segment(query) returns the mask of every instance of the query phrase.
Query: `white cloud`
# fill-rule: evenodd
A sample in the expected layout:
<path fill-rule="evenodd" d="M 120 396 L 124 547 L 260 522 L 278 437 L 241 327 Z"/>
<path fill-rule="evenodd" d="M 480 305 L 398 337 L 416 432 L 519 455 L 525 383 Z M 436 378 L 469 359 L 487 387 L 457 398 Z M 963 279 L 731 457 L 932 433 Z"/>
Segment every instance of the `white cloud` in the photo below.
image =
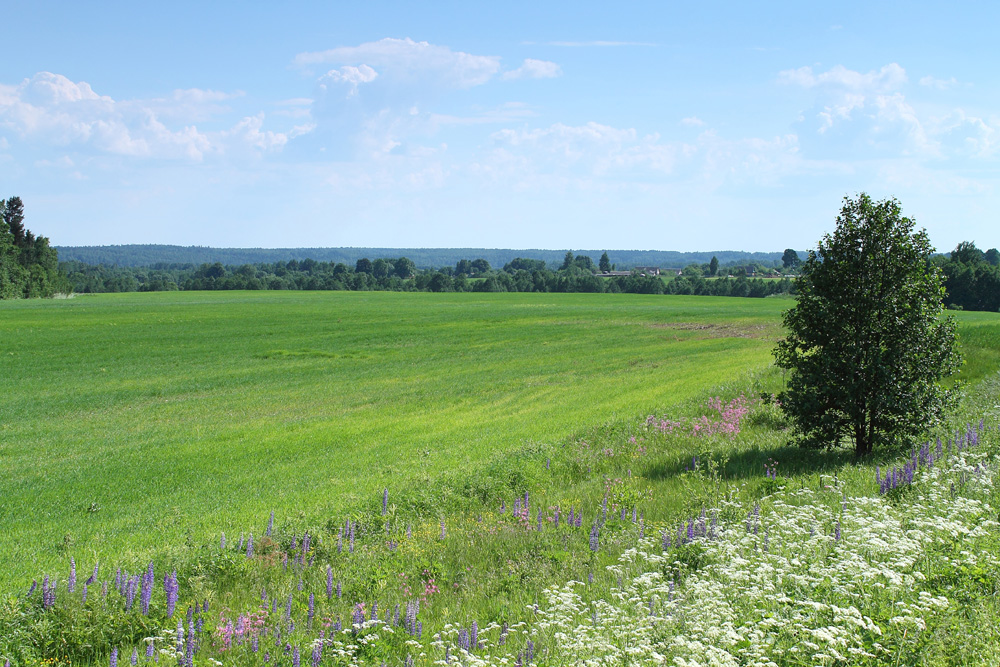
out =
<path fill-rule="evenodd" d="M 533 59 L 524 59 L 522 66 L 517 69 L 503 73 L 502 79 L 511 80 L 525 78 L 541 79 L 542 78 L 553 78 L 561 76 L 562 72 L 561 67 L 557 64 L 553 62 Z"/>
<path fill-rule="evenodd" d="M 329 85 L 345 84 L 349 87 L 348 96 L 352 96 L 357 94 L 358 85 L 372 82 L 378 77 L 378 73 L 368 65 L 363 64 L 357 67 L 346 65 L 338 69 L 332 69 L 319 79 L 318 84 L 321 90 L 326 91 Z"/>
<path fill-rule="evenodd" d="M 230 93 L 198 89 L 176 90 L 170 97 L 117 101 L 109 96 L 98 95 L 87 82 L 74 82 L 59 74 L 41 72 L 15 86 L 0 85 L 0 126 L 14 132 L 22 141 L 49 146 L 72 147 L 76 150 L 140 158 L 177 159 L 199 161 L 210 155 L 221 155 L 236 145 L 232 142 L 236 137 L 246 146 L 262 150 L 273 150 L 281 147 L 288 138 L 283 135 L 260 130 L 263 116 L 245 118 L 229 131 L 210 133 L 200 132 L 192 122 L 227 110 L 218 103 L 241 96 L 242 92 Z"/>
<path fill-rule="evenodd" d="M 814 73 L 812 68 L 807 66 L 792 70 L 780 71 L 778 77 L 780 82 L 809 88 L 818 87 L 832 87 L 858 91 L 889 91 L 899 89 L 907 80 L 905 70 L 896 63 L 889 63 L 878 70 L 865 73 L 858 72 L 838 65 L 825 72 L 818 74 Z"/>
<path fill-rule="evenodd" d="M 953 77 L 946 80 L 944 79 L 939 79 L 929 75 L 922 77 L 919 81 L 920 85 L 942 91 L 953 88 L 959 85 L 959 82 Z"/>
<path fill-rule="evenodd" d="M 374 42 L 369 42 L 353 47 L 339 47 L 325 51 L 300 53 L 295 57 L 295 63 L 300 66 L 323 64 L 337 64 L 375 67 L 388 78 L 399 80 L 429 79 L 458 88 L 467 88 L 487 83 L 500 69 L 500 58 L 496 56 L 481 56 L 453 50 L 447 47 L 408 39 L 385 38 Z"/>
<path fill-rule="evenodd" d="M 682 118 L 680 122 L 684 126 L 700 127 L 705 125 L 704 121 L 694 116 Z"/>

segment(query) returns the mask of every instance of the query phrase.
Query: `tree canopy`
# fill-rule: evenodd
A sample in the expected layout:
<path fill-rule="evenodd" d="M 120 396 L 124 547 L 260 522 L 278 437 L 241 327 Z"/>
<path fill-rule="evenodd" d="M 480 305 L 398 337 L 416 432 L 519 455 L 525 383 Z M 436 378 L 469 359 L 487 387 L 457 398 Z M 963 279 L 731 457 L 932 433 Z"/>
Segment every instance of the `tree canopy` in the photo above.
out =
<path fill-rule="evenodd" d="M 938 382 L 958 368 L 961 359 L 955 348 L 955 323 L 949 318 L 941 318 L 944 287 L 940 270 L 929 261 L 933 251 L 925 231 L 913 232 L 914 221 L 902 216 L 898 200 L 873 201 L 863 193 L 855 198 L 845 198 L 834 233 L 825 235 L 815 251 L 810 251 L 796 285 L 799 296 L 797 304 L 783 315 L 787 335 L 775 348 L 776 365 L 791 371 L 786 390 L 779 396 L 783 409 L 793 421 L 802 445 L 832 448 L 849 438 L 857 455 L 866 455 L 878 447 L 898 447 L 939 418 L 949 395 Z"/>
<path fill-rule="evenodd" d="M 69 283 L 59 269 L 57 251 L 49 245 L 49 240 L 43 236 L 36 237 L 24 224 L 24 208 L 22 200 L 16 196 L 6 200 L 0 200 L 0 299 L 42 297 L 47 297 L 62 291 L 69 291 Z"/>

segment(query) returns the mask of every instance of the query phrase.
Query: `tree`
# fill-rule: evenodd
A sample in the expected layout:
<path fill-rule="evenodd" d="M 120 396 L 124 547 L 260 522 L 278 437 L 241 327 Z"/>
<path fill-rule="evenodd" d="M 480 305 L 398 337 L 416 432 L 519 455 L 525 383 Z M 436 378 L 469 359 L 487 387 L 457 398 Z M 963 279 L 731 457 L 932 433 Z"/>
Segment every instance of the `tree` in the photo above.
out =
<path fill-rule="evenodd" d="M 709 275 L 714 276 L 718 275 L 719 262 L 717 257 L 713 256 L 709 264 Z"/>
<path fill-rule="evenodd" d="M 784 411 L 793 421 L 802 445 L 832 448 L 848 437 L 858 457 L 872 452 L 875 447 L 899 447 L 938 420 L 950 395 L 938 382 L 959 367 L 954 320 L 941 318 L 944 289 L 940 272 L 929 260 L 933 249 L 924 230 L 914 233 L 912 219 L 902 217 L 899 203 L 894 199 L 875 202 L 862 192 L 856 199 L 845 198 L 834 233 L 825 235 L 815 251 L 810 251 L 797 283 L 798 304 L 782 316 L 788 334 L 773 350 L 778 366 L 792 371 L 785 390 L 779 397 Z"/>
<path fill-rule="evenodd" d="M 785 269 L 793 269 L 797 267 L 801 264 L 801 260 L 796 251 L 790 248 L 785 250 L 782 256 L 782 264 Z"/>
<path fill-rule="evenodd" d="M 985 256 L 983 252 L 977 248 L 974 242 L 962 241 L 958 245 L 950 254 L 952 261 L 970 265 L 979 264 L 985 262 Z"/>
<path fill-rule="evenodd" d="M 611 264 L 607 252 L 605 251 L 600 258 L 599 263 L 599 270 L 603 273 L 608 273 L 611 269 Z"/>
<path fill-rule="evenodd" d="M 13 238 L 13 242 L 16 247 L 20 248 L 25 246 L 27 237 L 25 228 L 23 222 L 24 218 L 23 203 L 20 197 L 15 196 L 7 200 L 5 209 L 3 214 L 6 225 Z"/>
<path fill-rule="evenodd" d="M 355 273 L 364 273 L 371 274 L 373 267 L 371 260 L 367 258 L 361 258 L 356 261 Z"/>
<path fill-rule="evenodd" d="M 995 248 L 989 248 L 985 253 L 984 258 L 987 263 L 993 266 L 997 266 L 1000 265 L 1000 252 Z"/>
<path fill-rule="evenodd" d="M 569 268 L 573 264 L 574 258 L 572 251 L 567 251 L 566 255 L 564 256 L 564 260 L 559 270 L 565 270 Z"/>
<path fill-rule="evenodd" d="M 404 257 L 399 257 L 394 264 L 394 272 L 396 276 L 402 279 L 407 279 L 414 275 L 416 271 L 416 267 L 414 262 L 408 258 Z"/>
<path fill-rule="evenodd" d="M 491 270 L 491 266 L 487 260 L 479 258 L 472 261 L 471 264 L 472 269 L 475 275 L 481 275 L 487 273 Z"/>

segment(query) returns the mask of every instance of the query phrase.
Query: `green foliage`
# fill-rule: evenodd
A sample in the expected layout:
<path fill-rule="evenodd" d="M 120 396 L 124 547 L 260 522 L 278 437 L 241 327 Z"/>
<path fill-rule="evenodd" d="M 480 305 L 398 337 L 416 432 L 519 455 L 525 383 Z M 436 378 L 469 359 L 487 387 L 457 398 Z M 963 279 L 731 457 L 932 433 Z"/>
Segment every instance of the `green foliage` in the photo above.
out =
<path fill-rule="evenodd" d="M 939 382 L 959 367 L 954 320 L 941 318 L 944 289 L 940 273 L 928 260 L 933 250 L 924 231 L 913 233 L 913 221 L 902 216 L 896 200 L 873 201 L 864 193 L 854 199 L 846 198 L 833 234 L 826 235 L 804 264 L 798 284 L 799 302 L 783 316 L 787 334 L 774 351 L 778 366 L 793 371 L 780 400 L 805 446 L 834 447 L 849 437 L 858 456 L 872 452 L 875 447 L 900 447 L 940 419 L 948 395 Z"/>
<path fill-rule="evenodd" d="M 37 237 L 24 226 L 24 208 L 20 197 L 11 197 L 8 201 L 0 200 L 0 299 L 50 297 L 59 292 L 69 291 L 69 284 L 59 269 L 56 250 L 50 246 L 47 237 Z"/>

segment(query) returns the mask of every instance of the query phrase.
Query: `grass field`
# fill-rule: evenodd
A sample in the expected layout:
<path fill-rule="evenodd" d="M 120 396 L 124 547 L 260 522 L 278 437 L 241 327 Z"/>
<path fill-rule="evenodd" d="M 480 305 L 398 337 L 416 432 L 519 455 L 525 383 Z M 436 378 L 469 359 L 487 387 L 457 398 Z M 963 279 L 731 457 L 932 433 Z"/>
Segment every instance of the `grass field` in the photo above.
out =
<path fill-rule="evenodd" d="M 495 636 L 503 622 L 533 624 L 548 587 L 593 577 L 584 606 L 529 635 L 558 663 L 578 651 L 616 652 L 636 641 L 646 648 L 664 627 L 646 627 L 667 589 L 655 586 L 627 549 L 711 507 L 736 526 L 757 502 L 776 537 L 786 531 L 776 510 L 792 501 L 782 489 L 832 490 L 802 510 L 831 543 L 835 524 L 873 521 L 864 508 L 875 491 L 874 465 L 897 465 L 891 456 L 857 465 L 849 456 L 790 448 L 787 427 L 775 405 L 754 401 L 758 393 L 779 390 L 783 379 L 769 359 L 788 300 L 577 294 L 450 294 L 271 292 L 114 295 L 0 304 L 2 417 L 0 448 L 0 631 L 25 633 L 0 642 L 26 665 L 106 664 L 112 645 L 128 651 L 153 634 L 168 645 L 170 622 L 161 605 L 151 618 L 125 606 L 116 592 L 88 603 L 62 590 L 55 614 L 19 591 L 44 571 L 64 582 L 70 556 L 83 568 L 100 560 L 105 582 L 115 566 L 141 571 L 152 557 L 159 572 L 180 569 L 182 607 L 207 598 L 223 606 L 221 616 L 208 618 L 213 655 L 243 664 L 265 664 L 255 651 L 229 654 L 221 644 L 228 618 L 260 608 L 262 591 L 287 602 L 299 629 L 281 631 L 305 648 L 316 636 L 305 624 L 307 594 L 315 593 L 326 618 L 349 617 L 358 604 L 404 605 L 420 598 L 429 636 L 418 650 L 402 636 L 372 643 L 343 664 L 401 664 L 408 651 L 430 651 L 420 664 L 444 657 L 444 645 L 460 647 L 459 625 L 478 620 Z M 973 579 L 953 582 L 936 559 L 962 547 L 996 551 L 996 534 L 913 558 L 931 584 L 852 598 L 836 585 L 822 604 L 861 605 L 887 637 L 853 637 L 857 649 L 877 657 L 865 664 L 885 664 L 880 651 L 946 664 L 996 649 L 1000 639 L 986 632 L 976 642 L 932 644 L 895 626 L 894 603 L 945 590 L 974 602 L 943 616 L 917 610 L 941 633 L 968 617 L 988 624 L 1000 614 L 983 584 L 998 585 L 993 561 L 986 560 Z M 999 417 L 1000 315 L 958 313 L 969 390 L 951 428 L 972 419 Z M 564 643 L 552 628 L 586 621 L 598 607 L 621 628 L 645 628 L 631 639 L 595 621 L 593 642 L 580 649 Z M 700 567 L 716 550 L 746 546 L 686 545 L 672 555 L 675 580 L 710 581 Z M 727 404 L 740 422 L 735 435 L 694 435 L 695 419 L 720 420 Z M 345 517 L 360 521 L 358 551 L 334 548 Z M 586 524 L 573 531 L 552 521 L 569 506 L 587 513 Z M 650 614 L 615 606 L 626 588 L 650 603 Z M 739 612 L 749 634 L 774 593 Z M 308 564 L 293 564 L 304 531 L 315 537 Z M 232 543 L 242 533 L 258 535 L 253 559 Z M 532 513 L 510 514 L 516 496 L 531 491 Z M 828 568 L 836 553 L 812 544 L 810 553 Z M 277 517 L 273 541 L 259 539 L 272 509 Z M 694 596 L 691 619 L 719 602 Z M 601 527 L 600 549 L 586 548 L 590 525 Z M 344 598 L 328 594 L 332 574 L 344 584 Z M 793 533 L 777 550 L 797 555 Z M 382 488 L 391 489 L 388 514 L 381 514 Z M 857 515 L 845 515 L 848 497 L 859 499 Z M 973 525 L 983 517 L 970 510 L 958 518 Z M 230 535 L 229 547 L 219 550 L 219 531 Z M 955 471 L 964 491 L 969 467 Z M 873 538 L 854 535 L 862 552 Z M 509 650 L 526 651 L 526 634 Z M 917 515 L 902 521 L 940 521 Z M 506 651 L 493 635 L 491 650 Z M 891 500 L 907 510 L 904 494 Z"/>
<path fill-rule="evenodd" d="M 554 442 L 584 428 L 621 416 L 641 415 L 703 393 L 709 387 L 767 364 L 785 302 L 620 295 L 518 295 L 266 292 L 262 293 L 174 293 L 86 296 L 68 300 L 0 303 L 0 390 L 3 396 L 0 453 L 6 473 L 0 481 L 0 585 L 24 581 L 43 567 L 77 553 L 81 558 L 144 553 L 181 533 L 199 541 L 220 531 L 239 532 L 270 512 L 335 513 L 386 486 L 472 464 L 490 453 L 514 448 L 529 440 Z"/>

